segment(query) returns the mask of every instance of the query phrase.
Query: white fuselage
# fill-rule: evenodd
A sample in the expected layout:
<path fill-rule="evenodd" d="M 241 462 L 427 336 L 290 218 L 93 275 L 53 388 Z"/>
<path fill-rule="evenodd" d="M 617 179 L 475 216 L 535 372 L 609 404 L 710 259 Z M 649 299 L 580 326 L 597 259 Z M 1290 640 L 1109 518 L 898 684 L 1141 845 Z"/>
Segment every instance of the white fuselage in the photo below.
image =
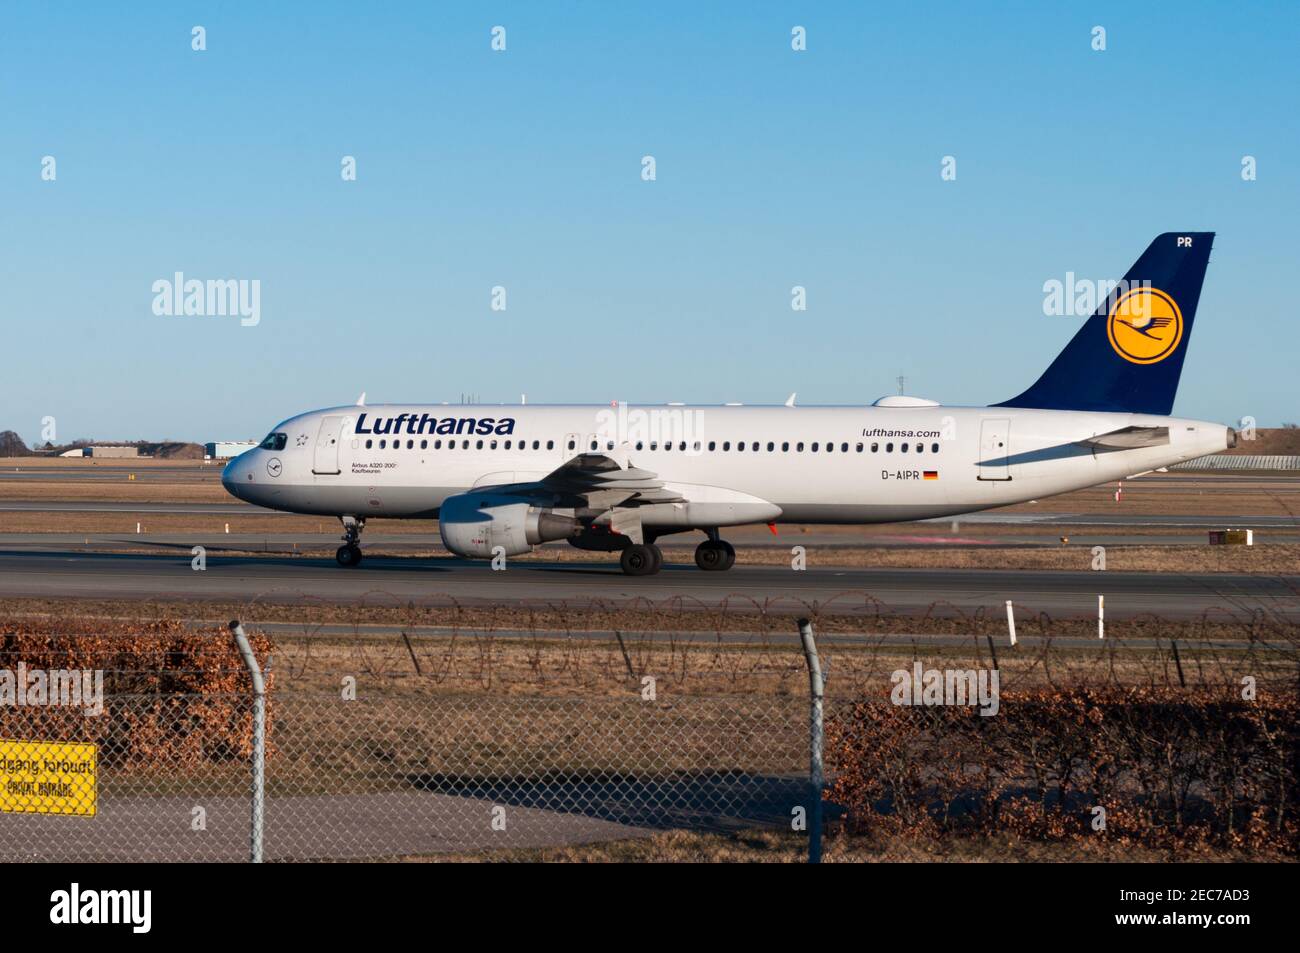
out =
<path fill-rule="evenodd" d="M 921 403 L 917 406 L 820 407 L 718 406 L 375 405 L 333 408 L 295 416 L 277 426 L 266 446 L 246 452 L 228 464 L 222 481 L 237 498 L 289 512 L 359 517 L 434 518 L 446 497 L 476 488 L 538 481 L 583 452 L 624 454 L 627 465 L 653 473 L 687 502 L 655 504 L 642 510 L 645 526 L 690 528 L 760 522 L 875 523 L 948 516 L 1035 499 L 1119 479 L 1226 449 L 1231 431 L 1219 424 L 1150 415 L 1000 408 L 956 408 Z M 1078 442 L 1128 427 L 1168 427 L 1167 444 L 1105 451 Z M 283 435 L 282 448 L 271 438 Z"/>

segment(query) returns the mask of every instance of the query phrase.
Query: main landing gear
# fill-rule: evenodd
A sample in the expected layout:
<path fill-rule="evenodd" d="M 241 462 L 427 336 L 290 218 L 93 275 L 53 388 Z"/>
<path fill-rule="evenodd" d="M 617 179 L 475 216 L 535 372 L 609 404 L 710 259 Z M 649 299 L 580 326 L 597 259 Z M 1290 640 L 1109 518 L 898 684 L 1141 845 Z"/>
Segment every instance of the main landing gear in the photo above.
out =
<path fill-rule="evenodd" d="M 735 562 L 735 551 L 733 546 L 720 538 L 717 529 L 706 530 L 709 537 L 697 547 L 695 554 L 696 565 L 703 571 L 724 571 L 733 567 Z M 652 543 L 629 545 L 621 551 L 620 564 L 624 573 L 630 576 L 647 576 L 659 572 L 663 564 L 662 550 Z"/>
<path fill-rule="evenodd" d="M 724 571 L 732 568 L 735 562 L 735 551 L 733 546 L 720 538 L 718 528 L 705 529 L 708 538 L 697 547 L 694 558 L 699 569 L 706 571 Z"/>
<path fill-rule="evenodd" d="M 650 544 L 633 544 L 623 549 L 620 558 L 620 564 L 624 573 L 630 576 L 642 576 L 655 574 L 661 570 L 663 563 L 663 555 L 658 545 Z"/>
<path fill-rule="evenodd" d="M 706 571 L 724 571 L 733 567 L 736 557 L 734 547 L 724 540 L 712 538 L 700 543 L 695 552 L 695 561 L 699 569 Z"/>
<path fill-rule="evenodd" d="M 365 524 L 364 518 L 359 519 L 349 516 L 345 516 L 340 518 L 344 528 L 344 545 L 338 548 L 336 552 L 336 559 L 340 566 L 347 567 L 356 567 L 362 560 L 362 553 L 359 543 L 360 537 Z"/>

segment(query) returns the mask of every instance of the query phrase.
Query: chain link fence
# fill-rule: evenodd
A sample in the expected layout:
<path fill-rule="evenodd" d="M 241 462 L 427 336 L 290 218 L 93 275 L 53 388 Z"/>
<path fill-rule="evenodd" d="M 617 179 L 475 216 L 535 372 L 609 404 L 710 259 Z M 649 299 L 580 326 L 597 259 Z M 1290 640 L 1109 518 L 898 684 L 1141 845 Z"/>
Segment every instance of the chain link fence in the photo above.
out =
<path fill-rule="evenodd" d="M 1033 842 L 1128 843 L 1163 849 L 1256 847 L 1294 856 L 1300 832 L 1295 810 L 1299 648 L 1296 639 L 1168 642 L 1157 638 L 995 642 L 990 634 L 921 644 L 918 637 L 846 637 L 824 632 L 819 654 L 807 626 L 804 654 L 787 619 L 784 638 L 757 640 L 696 633 L 612 630 L 601 640 L 538 630 L 522 634 L 304 631 L 271 639 L 253 629 L 242 653 L 228 632 L 204 623 L 49 620 L 0 623 L 0 675 L 17 675 L 29 694 L 0 704 L 0 861 L 275 861 L 538 857 L 556 849 L 581 858 L 622 843 L 688 832 L 687 859 L 726 856 L 712 833 L 752 843 L 754 831 L 817 860 L 823 845 L 820 790 L 826 776 L 826 856 L 842 860 L 873 838 L 872 851 L 960 838 L 1012 836 Z M 966 676 L 971 682 L 960 697 L 943 697 Z"/>
<path fill-rule="evenodd" d="M 809 698 L 793 693 L 663 691 L 654 676 L 625 679 L 600 691 L 548 690 L 508 680 L 486 690 L 474 680 L 397 677 L 378 673 L 318 673 L 311 679 L 280 678 L 272 663 L 262 731 L 257 730 L 259 697 L 247 678 L 243 690 L 106 694 L 96 715 L 71 707 L 32 705 L 0 709 L 0 737 L 5 738 L 7 791 L 0 820 L 0 859 L 7 861 L 114 861 L 375 860 L 580 845 L 642 836 L 664 830 L 724 831 L 757 826 L 787 829 L 811 812 Z M 93 762 L 78 784 L 61 789 L 74 749 Z"/>

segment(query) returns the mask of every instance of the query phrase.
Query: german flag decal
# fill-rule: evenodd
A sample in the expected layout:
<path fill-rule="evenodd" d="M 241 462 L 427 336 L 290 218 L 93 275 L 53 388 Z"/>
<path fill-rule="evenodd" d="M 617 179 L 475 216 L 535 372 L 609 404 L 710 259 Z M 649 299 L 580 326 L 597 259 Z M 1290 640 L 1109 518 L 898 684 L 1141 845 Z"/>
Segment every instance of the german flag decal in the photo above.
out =
<path fill-rule="evenodd" d="M 927 470 L 923 472 L 923 480 L 938 480 L 938 472 L 934 470 Z"/>

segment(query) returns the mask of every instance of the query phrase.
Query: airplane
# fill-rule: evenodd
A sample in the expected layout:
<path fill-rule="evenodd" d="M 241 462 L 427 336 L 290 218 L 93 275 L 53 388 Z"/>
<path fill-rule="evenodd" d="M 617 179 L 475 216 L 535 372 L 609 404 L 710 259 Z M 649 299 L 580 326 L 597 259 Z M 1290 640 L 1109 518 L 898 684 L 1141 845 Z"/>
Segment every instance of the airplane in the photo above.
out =
<path fill-rule="evenodd" d="M 871 524 L 958 516 L 1132 477 L 1235 446 L 1237 433 L 1228 425 L 1170 417 L 1214 236 L 1210 231 L 1158 235 L 1037 381 L 1016 397 L 985 407 L 955 407 L 912 396 L 887 396 L 868 406 L 795 406 L 793 398 L 781 406 L 365 404 L 334 407 L 296 415 L 275 426 L 262 444 L 230 461 L 222 475 L 224 487 L 241 500 L 281 511 L 336 516 L 344 528 L 336 562 L 348 568 L 361 563 L 360 537 L 368 518 L 437 519 L 444 547 L 460 557 L 500 560 L 561 539 L 580 549 L 619 553 L 622 571 L 633 576 L 656 574 L 664 563 L 656 540 L 675 533 L 703 532 L 694 560 L 701 571 L 731 569 L 736 551 L 720 534 L 730 526 L 783 523 Z"/>

